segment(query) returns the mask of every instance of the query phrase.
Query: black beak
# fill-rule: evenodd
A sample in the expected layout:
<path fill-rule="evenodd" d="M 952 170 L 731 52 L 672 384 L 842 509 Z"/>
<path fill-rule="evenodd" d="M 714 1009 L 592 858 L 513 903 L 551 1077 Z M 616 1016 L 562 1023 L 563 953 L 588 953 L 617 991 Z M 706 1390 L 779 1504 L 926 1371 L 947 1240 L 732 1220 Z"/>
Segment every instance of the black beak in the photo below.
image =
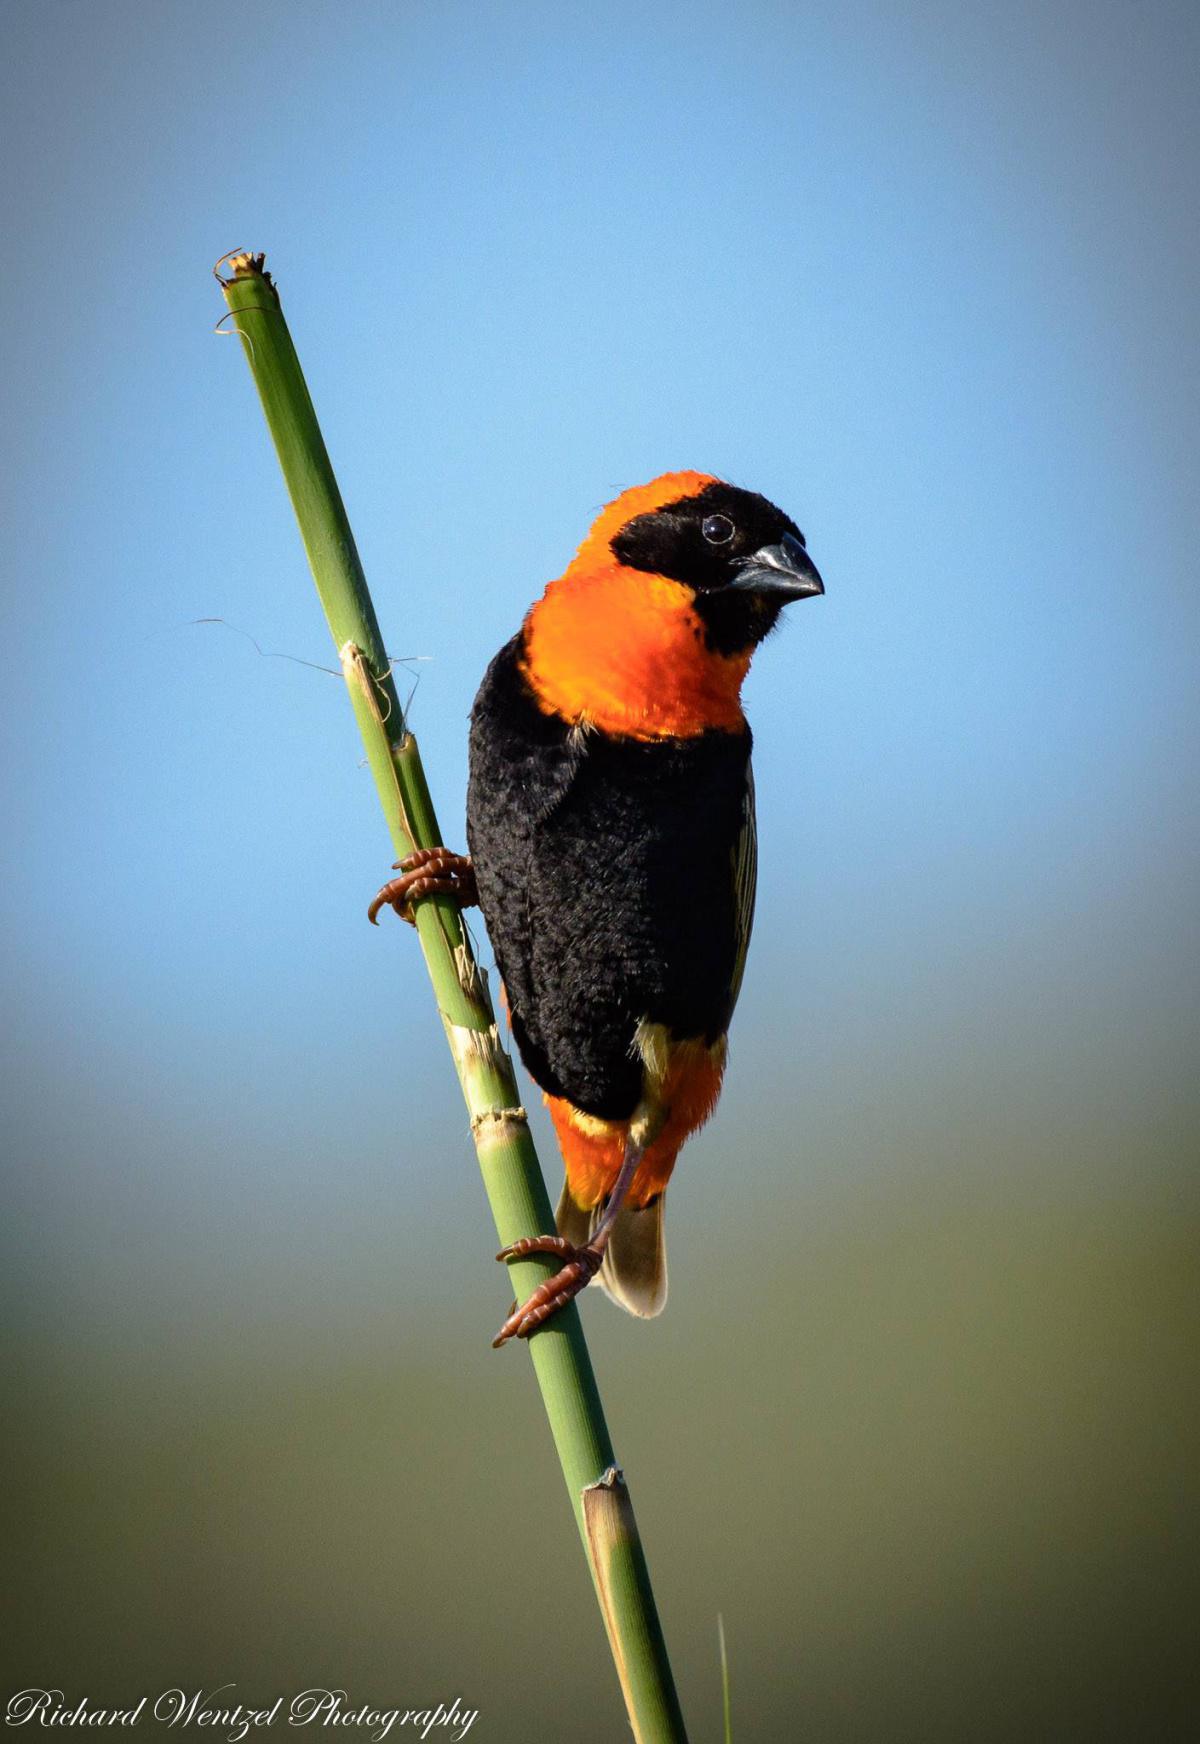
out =
<path fill-rule="evenodd" d="M 819 573 L 801 542 L 792 534 L 784 534 L 779 543 L 763 547 L 741 561 L 733 580 L 727 586 L 737 590 L 751 591 L 785 600 L 822 595 L 825 590 Z"/>

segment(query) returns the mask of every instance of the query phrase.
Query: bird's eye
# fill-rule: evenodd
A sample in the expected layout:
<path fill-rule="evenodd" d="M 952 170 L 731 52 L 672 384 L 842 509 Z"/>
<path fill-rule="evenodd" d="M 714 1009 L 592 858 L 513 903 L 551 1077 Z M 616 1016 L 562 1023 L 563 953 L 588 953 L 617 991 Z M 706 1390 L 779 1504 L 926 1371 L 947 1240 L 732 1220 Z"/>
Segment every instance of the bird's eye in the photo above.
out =
<path fill-rule="evenodd" d="M 714 545 L 725 545 L 733 538 L 735 530 L 733 522 L 726 516 L 721 514 L 706 516 L 702 524 L 702 532 L 706 541 Z"/>

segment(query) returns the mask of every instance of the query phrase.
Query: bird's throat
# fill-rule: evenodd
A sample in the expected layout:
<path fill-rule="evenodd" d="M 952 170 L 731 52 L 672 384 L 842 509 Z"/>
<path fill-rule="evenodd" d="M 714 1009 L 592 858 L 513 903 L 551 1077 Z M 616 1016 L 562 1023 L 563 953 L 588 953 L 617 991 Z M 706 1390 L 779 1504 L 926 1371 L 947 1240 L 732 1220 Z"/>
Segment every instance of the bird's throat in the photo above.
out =
<path fill-rule="evenodd" d="M 582 573 L 570 568 L 533 607 L 525 621 L 523 671 L 540 708 L 549 713 L 617 735 L 641 739 L 696 736 L 708 730 L 741 731 L 744 724 L 739 692 L 750 663 L 750 651 L 724 655 L 708 645 L 705 628 L 694 609 L 692 591 L 679 583 L 612 564 Z"/>

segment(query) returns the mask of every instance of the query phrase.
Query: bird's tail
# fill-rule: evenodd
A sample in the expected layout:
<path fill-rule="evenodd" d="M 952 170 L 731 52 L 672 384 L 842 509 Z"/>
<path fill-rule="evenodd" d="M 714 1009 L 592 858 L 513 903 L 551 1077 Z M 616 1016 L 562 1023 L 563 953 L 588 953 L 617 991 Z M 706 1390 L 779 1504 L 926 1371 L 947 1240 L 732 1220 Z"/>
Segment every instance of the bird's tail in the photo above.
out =
<path fill-rule="evenodd" d="M 662 1313 L 667 1297 L 667 1270 L 664 1228 L 665 1188 L 645 1206 L 636 1208 L 626 1205 L 617 1215 L 596 1281 L 610 1298 L 637 1317 L 650 1318 Z M 604 1212 L 604 1201 L 590 1209 L 577 1206 L 565 1182 L 556 1215 L 557 1231 L 576 1246 L 585 1245 Z"/>

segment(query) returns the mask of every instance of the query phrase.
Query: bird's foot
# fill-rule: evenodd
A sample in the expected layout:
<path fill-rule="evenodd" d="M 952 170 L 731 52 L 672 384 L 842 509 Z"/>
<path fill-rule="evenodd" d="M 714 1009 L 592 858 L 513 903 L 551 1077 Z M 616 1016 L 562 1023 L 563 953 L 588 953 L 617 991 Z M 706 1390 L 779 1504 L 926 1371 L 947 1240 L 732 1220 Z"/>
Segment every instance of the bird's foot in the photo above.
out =
<path fill-rule="evenodd" d="M 502 1249 L 496 1257 L 501 1262 L 534 1254 L 548 1254 L 564 1259 L 564 1265 L 533 1292 L 523 1304 L 515 1304 L 493 1341 L 493 1348 L 498 1348 L 513 1337 L 527 1338 L 589 1284 L 602 1264 L 603 1247 L 587 1246 L 579 1247 L 558 1235 L 542 1235 L 520 1240 Z"/>
<path fill-rule="evenodd" d="M 478 905 L 478 893 L 471 859 L 440 847 L 418 849 L 394 865 L 404 875 L 388 882 L 379 890 L 368 909 L 368 917 L 372 924 L 377 924 L 377 915 L 384 906 L 391 905 L 403 920 L 415 925 L 412 903 L 430 894 L 452 896 L 461 908 Z"/>

